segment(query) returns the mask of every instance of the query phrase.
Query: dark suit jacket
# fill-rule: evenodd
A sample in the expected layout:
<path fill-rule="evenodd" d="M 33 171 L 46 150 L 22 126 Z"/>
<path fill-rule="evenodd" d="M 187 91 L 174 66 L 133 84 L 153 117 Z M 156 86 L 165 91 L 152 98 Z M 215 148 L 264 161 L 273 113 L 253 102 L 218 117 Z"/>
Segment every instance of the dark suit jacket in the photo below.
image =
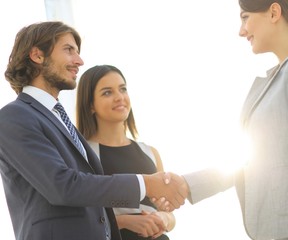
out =
<path fill-rule="evenodd" d="M 105 240 L 103 207 L 107 207 L 107 212 L 110 220 L 113 240 L 121 239 L 117 227 L 114 214 L 111 210 L 112 207 L 139 207 L 140 190 L 136 175 L 123 175 L 103 176 L 102 168 L 96 155 L 79 133 L 79 137 L 88 153 L 89 165 L 78 150 L 72 138 L 61 122 L 52 113 L 36 100 L 25 93 L 21 93 L 15 101 L 7 105 L 0 110 L 0 169 L 9 210 L 15 234 L 17 240 Z"/>

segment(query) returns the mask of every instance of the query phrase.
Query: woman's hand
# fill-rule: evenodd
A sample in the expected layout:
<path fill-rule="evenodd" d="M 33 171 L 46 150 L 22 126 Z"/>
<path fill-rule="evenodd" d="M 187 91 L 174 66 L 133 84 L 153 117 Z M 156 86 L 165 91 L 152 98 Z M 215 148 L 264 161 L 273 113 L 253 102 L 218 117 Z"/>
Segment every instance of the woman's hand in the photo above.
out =
<path fill-rule="evenodd" d="M 138 234 L 143 237 L 149 237 L 156 238 L 163 234 L 165 232 L 166 228 L 165 224 L 161 216 L 147 212 L 142 211 L 142 215 L 120 215 L 116 216 L 117 221 L 119 229 L 121 229 L 125 228 Z"/>

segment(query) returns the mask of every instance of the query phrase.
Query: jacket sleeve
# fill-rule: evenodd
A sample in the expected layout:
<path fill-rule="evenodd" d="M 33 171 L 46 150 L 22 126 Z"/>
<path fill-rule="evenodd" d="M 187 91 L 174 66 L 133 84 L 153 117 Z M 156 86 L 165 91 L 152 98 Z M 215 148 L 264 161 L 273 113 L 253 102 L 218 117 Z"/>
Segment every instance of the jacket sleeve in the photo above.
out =
<path fill-rule="evenodd" d="M 53 121 L 37 111 L 30 106 L 21 106 L 26 104 L 20 104 L 8 105 L 0 110 L 0 150 L 1 172 L 4 179 L 8 180 L 15 190 L 19 192 L 19 197 L 24 198 L 36 190 L 37 194 L 39 193 L 49 202 L 54 205 L 70 206 L 74 206 L 123 207 L 139 207 L 140 197 L 140 189 L 137 177 L 133 174 L 129 174 L 106 176 L 101 175 L 102 169 L 96 169 L 101 167 L 95 154 L 89 152 L 91 162 L 94 162 L 94 169 L 82 158 L 77 149 L 55 125 Z M 55 116 L 47 110 L 47 115 L 51 114 L 50 118 Z"/>
<path fill-rule="evenodd" d="M 226 190 L 234 185 L 234 174 L 228 174 L 224 173 L 217 169 L 213 168 L 210 168 L 199 171 L 182 175 L 188 184 L 190 191 L 190 195 L 188 199 L 192 205 L 202 200 L 210 197 L 218 193 Z"/>

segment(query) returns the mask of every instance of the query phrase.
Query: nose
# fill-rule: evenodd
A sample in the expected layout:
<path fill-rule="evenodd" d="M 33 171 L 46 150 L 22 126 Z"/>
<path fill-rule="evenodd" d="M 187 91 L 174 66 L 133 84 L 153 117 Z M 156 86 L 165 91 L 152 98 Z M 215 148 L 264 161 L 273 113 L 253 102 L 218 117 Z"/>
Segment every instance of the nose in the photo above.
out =
<path fill-rule="evenodd" d="M 243 37 L 247 36 L 247 32 L 244 27 L 243 24 L 240 26 L 239 32 L 239 36 L 242 37 Z"/>
<path fill-rule="evenodd" d="M 121 92 L 117 91 L 115 94 L 114 100 L 117 101 L 125 99 L 124 98 L 123 94 Z"/>
<path fill-rule="evenodd" d="M 79 66 L 80 66 L 84 65 L 84 61 L 82 59 L 79 54 L 76 54 L 75 59 L 75 63 Z"/>

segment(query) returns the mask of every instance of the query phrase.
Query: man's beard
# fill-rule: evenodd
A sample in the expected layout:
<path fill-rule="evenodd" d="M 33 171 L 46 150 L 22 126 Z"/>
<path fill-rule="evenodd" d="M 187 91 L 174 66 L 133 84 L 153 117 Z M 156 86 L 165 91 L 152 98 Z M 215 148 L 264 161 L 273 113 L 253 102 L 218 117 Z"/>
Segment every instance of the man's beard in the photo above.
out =
<path fill-rule="evenodd" d="M 56 88 L 60 90 L 71 90 L 75 88 L 76 86 L 76 81 L 71 81 L 61 77 L 60 74 L 55 71 L 56 68 L 53 62 L 49 59 L 48 59 L 43 63 L 42 74 L 42 75 L 45 80 L 49 85 L 52 88 Z"/>

